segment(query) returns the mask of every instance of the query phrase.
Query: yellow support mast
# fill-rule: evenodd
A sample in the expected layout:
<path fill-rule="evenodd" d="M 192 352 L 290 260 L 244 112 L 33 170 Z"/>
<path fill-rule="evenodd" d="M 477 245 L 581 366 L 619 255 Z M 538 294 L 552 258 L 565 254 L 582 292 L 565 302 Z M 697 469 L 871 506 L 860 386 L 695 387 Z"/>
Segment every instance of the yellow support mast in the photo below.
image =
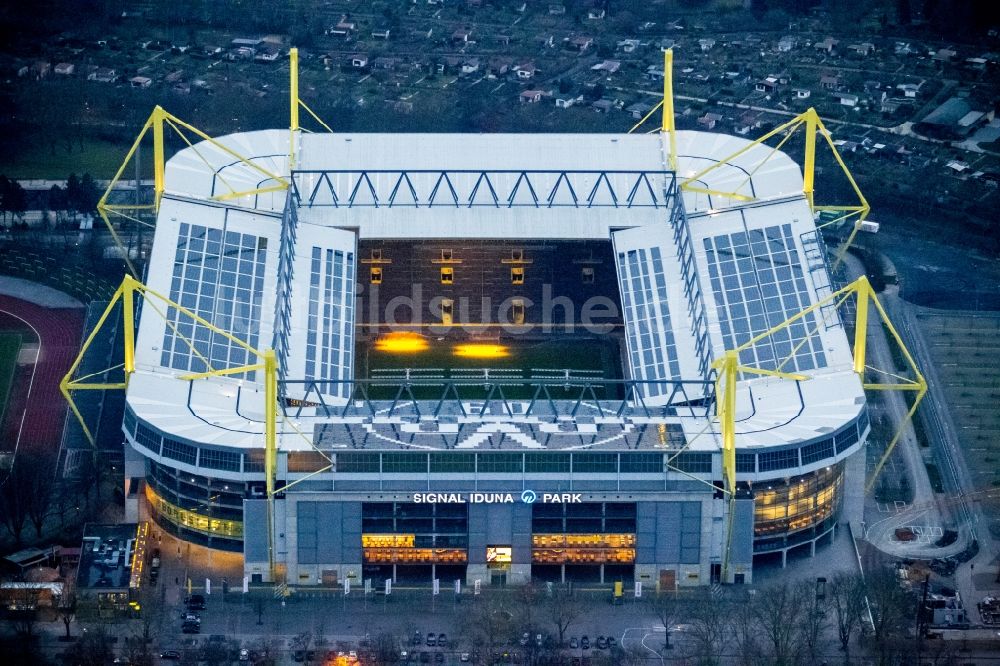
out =
<path fill-rule="evenodd" d="M 268 536 L 270 568 L 273 580 L 275 569 L 273 534 L 273 500 L 276 493 L 278 392 L 277 388 L 278 366 L 274 349 L 259 350 L 128 275 L 126 275 L 93 329 L 85 340 L 69 370 L 59 383 L 60 390 L 92 446 L 96 446 L 96 442 L 72 396 L 73 391 L 127 389 L 130 378 L 135 371 L 135 351 L 136 295 L 145 300 L 148 309 L 163 316 L 165 308 L 172 308 L 182 316 L 239 346 L 258 359 L 258 363 L 234 367 L 210 370 L 179 376 L 179 380 L 192 381 L 209 377 L 218 377 L 264 371 L 264 443 L 269 532 Z M 116 366 L 81 377 L 75 377 L 87 351 L 120 301 L 122 305 L 124 363 Z M 101 376 L 122 368 L 125 375 L 123 381 L 86 381 Z M 193 353 L 198 354 L 191 339 L 182 335 L 168 320 L 168 324 L 174 333 Z M 207 360 L 199 356 L 208 365 Z"/>
<path fill-rule="evenodd" d="M 298 49 L 294 47 L 289 51 L 290 61 L 290 125 L 289 148 L 289 171 L 295 167 L 295 146 L 299 129 L 299 87 L 298 64 Z"/>
<path fill-rule="evenodd" d="M 677 172 L 677 154 L 675 120 L 672 73 L 673 57 L 673 49 L 666 49 L 664 53 L 664 85 L 662 107 L 661 133 L 669 133 L 669 170 Z"/>
<path fill-rule="evenodd" d="M 865 493 L 870 492 L 880 473 L 928 390 L 927 382 L 885 311 L 867 277 L 862 276 L 852 282 L 768 330 L 757 335 L 733 350 L 729 350 L 711 365 L 717 371 L 716 384 L 716 415 L 721 432 L 724 487 L 730 501 L 726 544 L 723 558 L 722 575 L 724 581 L 728 572 L 732 530 L 733 502 L 735 498 L 735 462 L 736 444 L 735 415 L 736 383 L 740 373 L 769 376 L 798 381 L 810 379 L 807 375 L 783 372 L 779 370 L 813 334 L 808 335 L 772 370 L 739 365 L 739 354 L 762 340 L 829 305 L 839 308 L 853 296 L 856 310 L 853 357 L 853 371 L 859 376 L 863 390 L 887 391 L 892 390 L 916 393 L 913 403 L 891 439 L 866 484 Z M 867 365 L 867 347 L 866 340 L 871 304 L 906 361 L 911 378 L 872 368 Z M 892 377 L 896 382 L 874 382 L 865 380 L 868 369 Z"/>

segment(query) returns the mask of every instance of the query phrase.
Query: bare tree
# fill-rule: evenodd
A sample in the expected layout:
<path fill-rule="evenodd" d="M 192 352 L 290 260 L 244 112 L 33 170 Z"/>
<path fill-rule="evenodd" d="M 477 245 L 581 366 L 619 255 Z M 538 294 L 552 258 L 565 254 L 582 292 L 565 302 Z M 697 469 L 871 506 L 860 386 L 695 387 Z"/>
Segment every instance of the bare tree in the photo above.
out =
<path fill-rule="evenodd" d="M 53 478 L 55 461 L 52 456 L 42 455 L 32 455 L 20 461 L 18 468 L 18 473 L 27 475 L 24 483 L 30 494 L 25 498 L 27 515 L 35 529 L 37 538 L 41 538 L 45 520 L 49 516 L 53 497 Z"/>
<path fill-rule="evenodd" d="M 685 611 L 689 621 L 692 656 L 698 666 L 715 666 L 721 663 L 725 639 L 728 629 L 726 616 L 722 603 L 713 596 L 710 591 L 699 591 L 699 595 L 686 600 Z"/>
<path fill-rule="evenodd" d="M 747 589 L 743 595 L 731 600 L 729 604 L 729 615 L 731 619 L 732 633 L 738 666 L 754 666 L 764 662 L 763 651 L 761 647 L 761 639 L 756 616 L 757 590 Z"/>
<path fill-rule="evenodd" d="M 64 590 L 64 594 L 60 595 L 57 601 L 57 608 L 60 618 L 64 624 L 65 630 L 65 640 L 69 640 L 72 638 L 71 633 L 71 624 L 74 619 L 76 614 L 77 604 L 76 596 L 74 592 Z"/>
<path fill-rule="evenodd" d="M 850 664 L 850 641 L 855 632 L 860 628 L 863 621 L 865 610 L 865 590 L 864 579 L 858 574 L 841 572 L 833 577 L 830 584 L 830 599 L 834 610 L 838 636 L 845 659 L 845 664 Z"/>
<path fill-rule="evenodd" d="M 32 638 L 34 634 L 34 627 L 38 620 L 37 602 L 39 594 L 38 590 L 24 587 L 8 590 L 7 601 L 5 608 L 5 618 L 10 624 L 16 635 L 25 638 Z"/>
<path fill-rule="evenodd" d="M 0 486 L 0 519 L 18 548 L 23 547 L 23 532 L 28 516 L 28 507 L 30 491 L 29 475 L 22 472 L 24 465 L 19 461 L 15 461 L 14 466 Z"/>
<path fill-rule="evenodd" d="M 895 574 L 888 567 L 877 565 L 870 568 L 865 580 L 865 587 L 870 605 L 873 628 L 873 647 L 880 665 L 886 666 L 892 662 L 899 653 L 907 650 L 907 641 L 901 640 L 912 622 L 915 605 L 914 600 L 902 589 Z"/>
<path fill-rule="evenodd" d="M 802 586 L 786 583 L 769 588 L 760 594 L 754 606 L 754 615 L 768 653 L 769 661 L 774 666 L 789 666 L 796 663 L 804 634 L 800 618 L 811 611 L 810 604 Z"/>
<path fill-rule="evenodd" d="M 564 644 L 566 633 L 569 629 L 583 613 L 583 608 L 579 601 L 570 594 L 568 590 L 555 586 L 547 603 L 547 610 L 549 618 L 556 629 L 560 646 Z"/>
<path fill-rule="evenodd" d="M 651 609 L 657 619 L 664 628 L 664 649 L 671 649 L 670 638 L 670 631 L 672 626 L 677 623 L 678 619 L 683 616 L 682 609 L 682 604 L 678 598 L 676 590 L 663 590 L 654 597 L 651 597 Z"/>

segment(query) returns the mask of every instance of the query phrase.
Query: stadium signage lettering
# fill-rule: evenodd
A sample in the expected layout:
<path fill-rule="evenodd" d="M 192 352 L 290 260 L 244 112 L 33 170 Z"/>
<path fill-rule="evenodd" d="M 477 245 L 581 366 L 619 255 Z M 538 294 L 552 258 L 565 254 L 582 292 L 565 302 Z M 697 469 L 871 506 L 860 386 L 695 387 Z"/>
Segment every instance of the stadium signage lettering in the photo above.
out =
<path fill-rule="evenodd" d="M 522 497 L 517 498 L 511 493 L 476 493 L 413 493 L 413 503 L 458 503 L 481 504 L 511 504 L 519 499 L 528 503 L 536 501 L 543 503 L 582 503 L 582 493 L 539 493 L 536 499 L 526 500 Z"/>

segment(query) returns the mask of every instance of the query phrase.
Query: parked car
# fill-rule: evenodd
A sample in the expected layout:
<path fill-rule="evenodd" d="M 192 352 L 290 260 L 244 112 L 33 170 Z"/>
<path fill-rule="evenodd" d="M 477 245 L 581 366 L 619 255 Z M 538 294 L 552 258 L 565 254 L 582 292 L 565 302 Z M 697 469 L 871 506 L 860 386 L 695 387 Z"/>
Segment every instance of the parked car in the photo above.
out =
<path fill-rule="evenodd" d="M 434 657 L 434 661 L 439 664 L 444 663 L 445 660 L 444 655 L 442 652 L 437 652 Z"/>
<path fill-rule="evenodd" d="M 244 648 L 239 651 L 239 661 L 250 661 L 250 654 L 249 650 Z"/>
<path fill-rule="evenodd" d="M 181 657 L 181 653 L 176 650 L 165 650 L 159 654 L 160 659 L 167 660 L 179 660 Z"/>
<path fill-rule="evenodd" d="M 596 641 L 596 645 L 597 649 L 601 649 L 602 650 L 607 649 L 608 645 L 606 638 L 602 635 L 597 637 Z"/>
<path fill-rule="evenodd" d="M 431 658 L 429 652 L 422 652 L 420 655 L 420 663 L 430 663 Z"/>
<path fill-rule="evenodd" d="M 569 643 L 569 647 L 572 649 L 578 649 L 579 647 L 579 642 L 577 638 L 578 637 L 573 636 L 572 638 L 571 636 Z"/>
<path fill-rule="evenodd" d="M 195 623 L 200 625 L 201 619 L 197 614 L 184 611 L 181 615 L 182 622 L 189 623 Z"/>
<path fill-rule="evenodd" d="M 617 642 L 615 637 L 611 636 L 610 635 L 607 639 L 607 644 L 609 649 L 613 649 L 617 646 Z"/>
<path fill-rule="evenodd" d="M 439 633 L 437 639 L 437 647 L 443 648 L 448 646 L 448 641 L 447 637 L 445 633 Z"/>
<path fill-rule="evenodd" d="M 191 610 L 204 610 L 206 606 L 206 601 L 204 596 L 199 594 L 195 594 L 188 597 L 185 601 L 187 608 Z"/>
<path fill-rule="evenodd" d="M 435 647 L 437 642 L 436 634 L 432 633 L 428 633 L 426 636 L 426 646 L 431 647 Z"/>
<path fill-rule="evenodd" d="M 471 657 L 470 653 L 466 652 L 462 652 L 460 656 L 460 662 L 465 663 L 470 662 L 471 658 Z"/>
<path fill-rule="evenodd" d="M 412 641 L 412 646 L 417 646 L 421 645 L 422 641 L 422 635 L 420 631 L 415 631 Z"/>
<path fill-rule="evenodd" d="M 590 641 L 588 636 L 584 635 L 581 639 L 580 643 L 580 647 L 584 650 L 590 649 Z"/>
<path fill-rule="evenodd" d="M 197 623 L 189 622 L 185 622 L 182 626 L 182 633 L 189 634 L 196 634 L 200 633 L 200 625 Z"/>

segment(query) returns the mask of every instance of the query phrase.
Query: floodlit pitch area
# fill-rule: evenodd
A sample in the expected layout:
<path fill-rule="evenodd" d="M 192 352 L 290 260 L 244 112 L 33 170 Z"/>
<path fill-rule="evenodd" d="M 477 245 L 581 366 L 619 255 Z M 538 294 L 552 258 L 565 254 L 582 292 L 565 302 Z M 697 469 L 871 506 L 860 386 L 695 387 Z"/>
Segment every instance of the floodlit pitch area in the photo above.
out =
<path fill-rule="evenodd" d="M 919 316 L 921 327 L 930 347 L 945 396 L 957 428 L 974 486 L 974 492 L 980 495 L 991 521 L 991 529 L 995 534 L 1000 528 L 1000 423 L 1000 360 L 1000 317 L 995 313 L 981 313 L 938 311 L 924 311 Z"/>

